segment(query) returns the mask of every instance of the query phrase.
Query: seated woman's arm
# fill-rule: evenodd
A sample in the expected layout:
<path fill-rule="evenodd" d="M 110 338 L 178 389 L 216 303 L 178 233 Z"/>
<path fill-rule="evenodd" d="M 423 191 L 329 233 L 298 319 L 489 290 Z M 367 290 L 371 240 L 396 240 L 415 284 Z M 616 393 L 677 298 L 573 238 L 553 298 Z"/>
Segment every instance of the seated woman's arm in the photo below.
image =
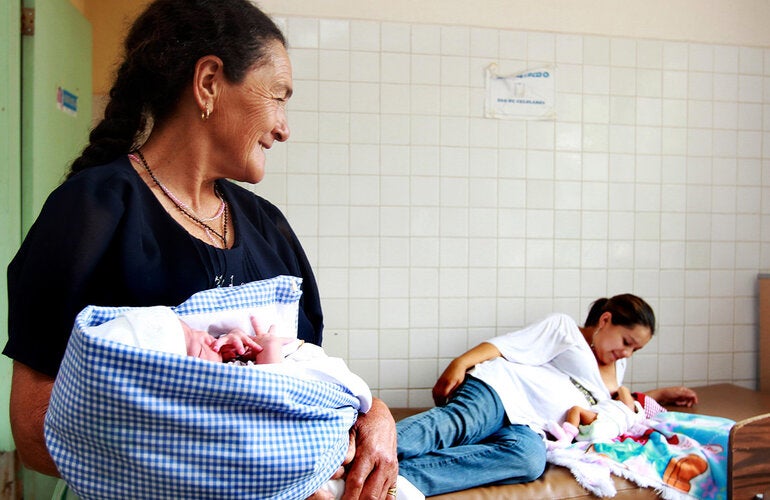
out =
<path fill-rule="evenodd" d="M 59 476 L 58 471 L 46 447 L 43 429 L 45 417 L 54 383 L 54 379 L 35 370 L 22 363 L 14 360 L 10 401 L 10 418 L 13 437 L 22 463 L 28 468 L 50 476 Z"/>
<path fill-rule="evenodd" d="M 436 405 L 441 405 L 445 404 L 448 398 L 460 385 L 464 381 L 467 370 L 482 362 L 502 356 L 500 350 L 494 345 L 488 342 L 484 342 L 451 361 L 434 386 L 433 391 L 433 398 Z"/>
<path fill-rule="evenodd" d="M 690 407 L 698 403 L 697 393 L 688 387 L 680 386 L 674 386 L 645 391 L 646 395 L 652 398 L 662 405 L 670 405 Z"/>

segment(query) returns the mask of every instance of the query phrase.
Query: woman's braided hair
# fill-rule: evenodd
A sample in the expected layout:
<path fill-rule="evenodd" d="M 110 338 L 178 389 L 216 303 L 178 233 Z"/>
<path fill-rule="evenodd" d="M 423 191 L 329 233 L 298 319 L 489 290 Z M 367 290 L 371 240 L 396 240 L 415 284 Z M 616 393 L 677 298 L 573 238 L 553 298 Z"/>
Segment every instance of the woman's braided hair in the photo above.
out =
<path fill-rule="evenodd" d="M 286 46 L 285 38 L 273 21 L 249 0 L 155 0 L 134 22 L 124 42 L 124 59 L 118 70 L 102 120 L 90 133 L 89 143 L 71 165 L 68 177 L 83 169 L 107 163 L 135 148 L 139 139 L 145 134 L 149 120 L 156 124 L 161 123 L 174 111 L 184 90 L 191 84 L 197 60 L 207 55 L 215 55 L 223 61 L 224 76 L 231 82 L 240 82 L 250 68 L 259 63 L 266 54 L 266 46 L 271 42 L 277 41 Z"/>
<path fill-rule="evenodd" d="M 632 294 L 621 294 L 608 298 L 601 298 L 592 303 L 591 307 L 585 322 L 585 327 L 592 327 L 597 325 L 600 317 L 605 312 L 610 312 L 612 316 L 611 321 L 613 325 L 617 325 L 632 328 L 638 325 L 649 328 L 652 336 L 655 332 L 656 322 L 654 312 L 651 306 L 641 298 Z"/>

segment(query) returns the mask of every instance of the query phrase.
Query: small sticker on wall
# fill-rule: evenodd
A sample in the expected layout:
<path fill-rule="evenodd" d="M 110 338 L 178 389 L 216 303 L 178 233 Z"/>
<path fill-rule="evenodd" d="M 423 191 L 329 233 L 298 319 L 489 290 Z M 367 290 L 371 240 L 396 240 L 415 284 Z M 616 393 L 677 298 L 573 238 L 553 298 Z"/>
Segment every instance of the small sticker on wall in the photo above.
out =
<path fill-rule="evenodd" d="M 540 67 L 512 75 L 498 75 L 497 70 L 497 65 L 493 63 L 486 68 L 486 84 L 485 117 L 489 118 L 510 119 L 555 119 L 554 104 L 555 74 L 553 66 Z"/>
<path fill-rule="evenodd" d="M 60 86 L 61 87 L 57 87 L 57 105 L 58 109 L 73 116 L 77 116 L 78 102 L 78 96 L 74 93 Z"/>

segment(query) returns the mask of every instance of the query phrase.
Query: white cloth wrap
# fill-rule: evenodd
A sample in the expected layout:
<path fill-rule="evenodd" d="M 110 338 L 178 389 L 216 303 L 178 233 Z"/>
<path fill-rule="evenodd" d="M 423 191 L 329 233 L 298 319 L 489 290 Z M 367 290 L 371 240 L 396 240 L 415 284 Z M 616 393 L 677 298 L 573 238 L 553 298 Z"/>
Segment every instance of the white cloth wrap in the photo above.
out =
<path fill-rule="evenodd" d="M 78 315 L 53 391 L 45 422 L 46 444 L 63 478 L 81 498 L 205 499 L 216 498 L 306 498 L 324 484 L 340 465 L 348 448 L 348 432 L 359 412 L 359 399 L 342 385 L 315 379 L 309 380 L 256 367 L 217 363 L 181 355 L 136 348 L 92 335 L 88 329 L 125 312 L 127 308 L 89 307 Z M 175 310 L 179 314 L 243 307 L 245 303 L 276 301 L 276 283 L 268 280 L 229 289 L 211 289 L 196 295 Z"/>
<path fill-rule="evenodd" d="M 609 441 L 626 432 L 635 424 L 641 423 L 645 418 L 644 410 L 639 402 L 634 401 L 634 411 L 621 401 L 609 399 L 601 401 L 590 408 L 597 413 L 597 417 L 591 424 L 585 425 L 579 425 L 579 433 L 575 438 L 579 441 Z"/>

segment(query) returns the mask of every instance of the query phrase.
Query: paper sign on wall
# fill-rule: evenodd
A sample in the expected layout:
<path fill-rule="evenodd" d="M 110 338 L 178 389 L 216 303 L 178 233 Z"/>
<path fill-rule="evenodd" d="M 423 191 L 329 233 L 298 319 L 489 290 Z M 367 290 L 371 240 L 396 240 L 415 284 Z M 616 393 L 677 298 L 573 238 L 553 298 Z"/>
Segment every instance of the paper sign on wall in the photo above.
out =
<path fill-rule="evenodd" d="M 78 96 L 74 93 L 60 86 L 57 89 L 57 105 L 58 109 L 73 116 L 77 116 L 78 106 Z"/>
<path fill-rule="evenodd" d="M 552 66 L 547 66 L 534 69 L 517 74 L 503 76 L 497 73 L 497 65 L 493 63 L 486 68 L 486 84 L 485 117 L 504 119 L 555 119 L 554 100 L 554 71 Z"/>

